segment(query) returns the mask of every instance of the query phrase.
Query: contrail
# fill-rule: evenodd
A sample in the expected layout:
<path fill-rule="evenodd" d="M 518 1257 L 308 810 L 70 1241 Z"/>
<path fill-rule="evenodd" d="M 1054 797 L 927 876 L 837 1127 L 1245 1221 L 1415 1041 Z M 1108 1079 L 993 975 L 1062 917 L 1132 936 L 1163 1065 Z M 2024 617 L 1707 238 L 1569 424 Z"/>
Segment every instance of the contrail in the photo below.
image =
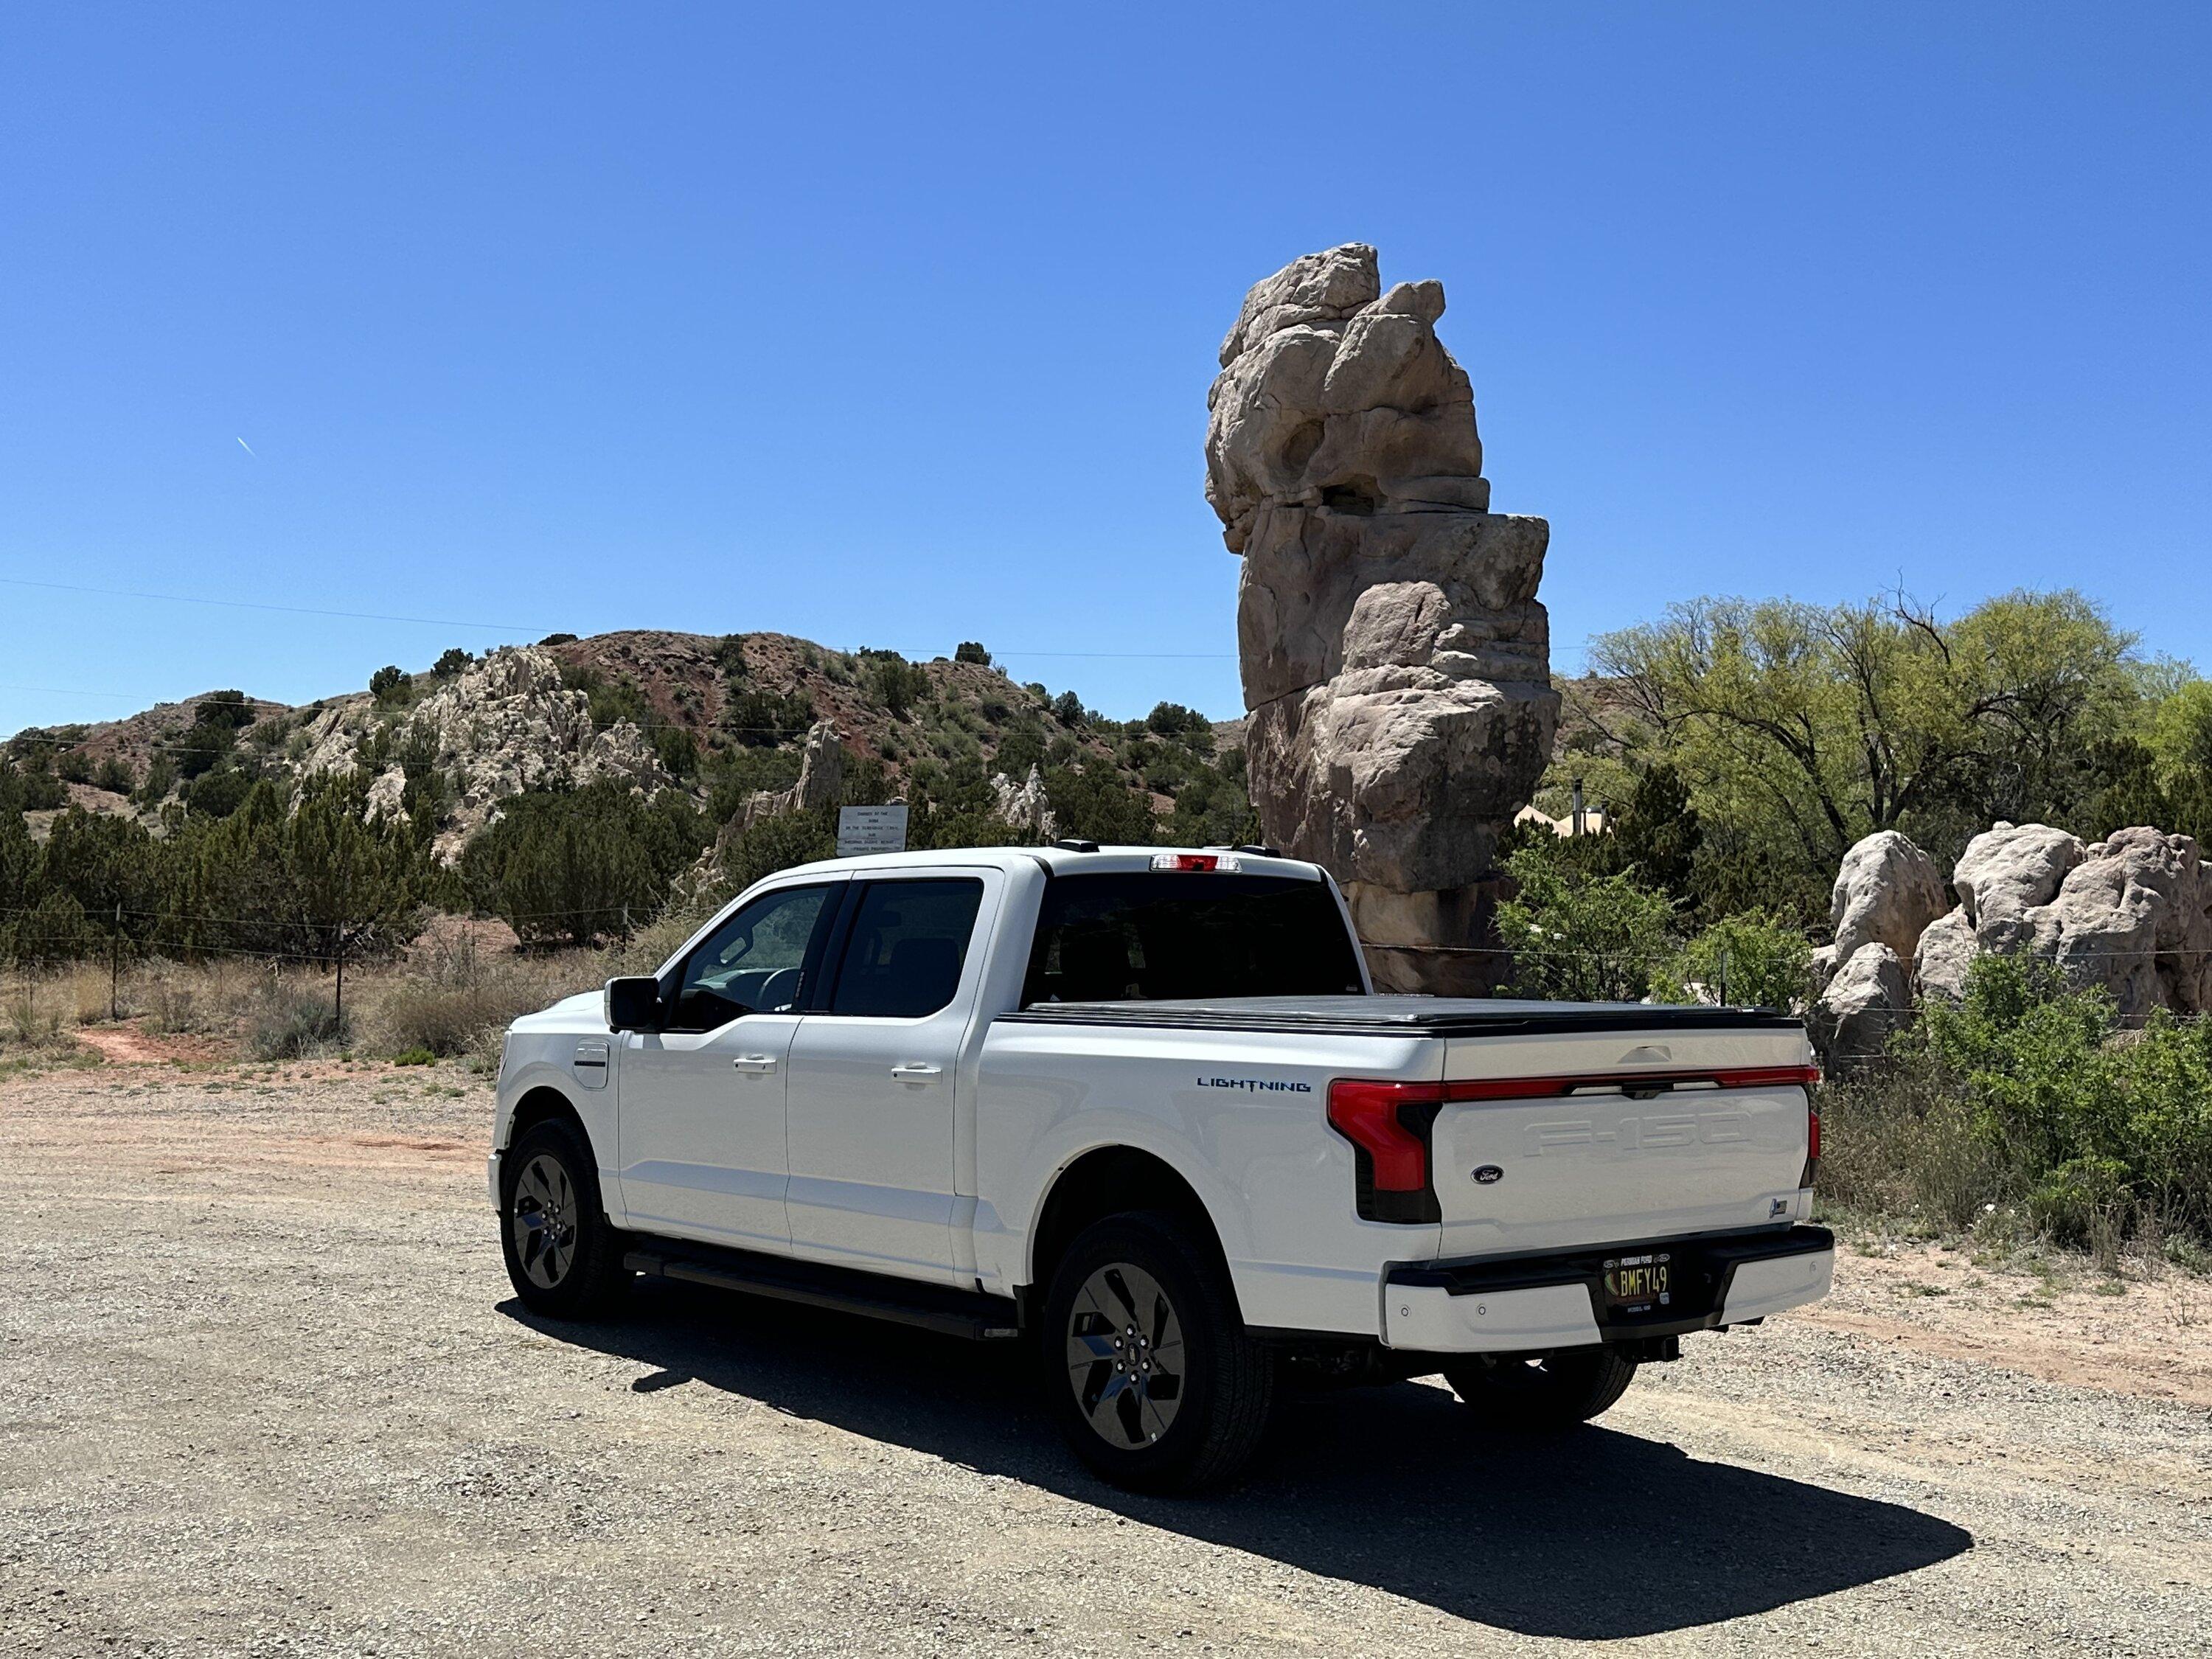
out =
<path fill-rule="evenodd" d="M 258 455 L 252 450 L 250 446 L 246 444 L 245 440 L 241 437 L 238 437 L 236 440 L 250 456 L 253 456 L 258 459 Z"/>

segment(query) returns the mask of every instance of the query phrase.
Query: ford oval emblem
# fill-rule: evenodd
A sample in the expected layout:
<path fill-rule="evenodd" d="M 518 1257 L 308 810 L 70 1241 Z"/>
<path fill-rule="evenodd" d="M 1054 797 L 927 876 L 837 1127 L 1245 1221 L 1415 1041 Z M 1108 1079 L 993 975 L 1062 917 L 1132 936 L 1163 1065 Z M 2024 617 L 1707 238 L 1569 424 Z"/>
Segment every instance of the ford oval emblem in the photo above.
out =
<path fill-rule="evenodd" d="M 1494 1164 L 1484 1164 L 1474 1169 L 1472 1172 L 1472 1179 L 1478 1184 L 1492 1184 L 1502 1179 L 1504 1172 L 1501 1167 Z"/>

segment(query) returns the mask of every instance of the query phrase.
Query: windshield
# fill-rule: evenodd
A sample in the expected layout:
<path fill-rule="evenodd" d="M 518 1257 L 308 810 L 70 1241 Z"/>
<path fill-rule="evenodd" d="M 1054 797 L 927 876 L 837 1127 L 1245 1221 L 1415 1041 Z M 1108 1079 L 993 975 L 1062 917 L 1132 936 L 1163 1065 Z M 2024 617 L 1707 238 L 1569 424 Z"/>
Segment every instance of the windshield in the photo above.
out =
<path fill-rule="evenodd" d="M 1332 890 L 1318 880 L 1246 874 L 1139 872 L 1057 875 L 1048 883 L 1025 980 L 1024 1004 L 1266 996 L 1360 994 L 1364 990 L 1356 951 Z"/>

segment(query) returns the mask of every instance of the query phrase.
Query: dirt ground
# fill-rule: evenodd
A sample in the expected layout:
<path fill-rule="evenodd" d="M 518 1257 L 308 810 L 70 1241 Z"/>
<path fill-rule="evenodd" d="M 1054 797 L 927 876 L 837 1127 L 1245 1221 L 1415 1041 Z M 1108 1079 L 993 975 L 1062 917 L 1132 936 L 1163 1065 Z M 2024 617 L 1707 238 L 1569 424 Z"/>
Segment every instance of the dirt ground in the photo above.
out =
<path fill-rule="evenodd" d="M 1236 1493 L 1193 1501 L 1140 1500 L 1098 1486 L 1059 1446 L 1012 1354 L 678 1286 L 647 1286 L 621 1322 L 587 1328 L 533 1321 L 510 1299 L 482 1188 L 488 1088 L 447 1067 L 174 1066 L 154 1043 L 115 1042 L 100 1067 L 0 1075 L 0 1652 L 32 1654 L 1469 1654 L 1612 1645 L 1629 1653 L 2204 1653 L 2212 1624 L 2212 1297 L 2200 1281 L 2069 1285 L 1924 1247 L 1847 1252 L 1831 1303 L 1753 1330 L 1691 1341 L 1680 1364 L 1649 1369 L 1603 1423 L 1548 1443 L 1492 1435 L 1435 1382 L 1294 1401 L 1256 1478 Z"/>

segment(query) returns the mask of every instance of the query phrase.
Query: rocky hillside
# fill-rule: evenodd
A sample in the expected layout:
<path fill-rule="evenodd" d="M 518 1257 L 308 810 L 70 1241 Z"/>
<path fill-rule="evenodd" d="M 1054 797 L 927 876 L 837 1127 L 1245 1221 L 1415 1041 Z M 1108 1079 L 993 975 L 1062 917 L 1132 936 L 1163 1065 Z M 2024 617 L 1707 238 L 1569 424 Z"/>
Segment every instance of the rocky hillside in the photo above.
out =
<path fill-rule="evenodd" d="M 1171 810 L 1182 771 L 1158 751 L 1176 747 L 1226 751 L 1241 736 L 1241 722 L 1214 725 L 1178 708 L 1126 726 L 1091 714 L 1074 695 L 1014 683 L 975 647 L 961 656 L 912 663 L 890 653 L 842 653 L 782 634 L 714 635 L 633 630 L 496 649 L 479 658 L 451 650 L 426 672 L 380 671 L 370 688 L 293 707 L 230 691 L 213 691 L 112 722 L 21 732 L 2 746 L 21 775 L 46 774 L 44 810 L 32 813 L 33 830 L 65 804 L 159 823 L 164 806 L 221 816 L 259 775 L 301 777 L 367 769 L 371 813 L 420 812 L 427 798 L 438 823 L 437 854 L 447 863 L 523 792 L 616 778 L 649 796 L 678 789 L 726 822 L 759 792 L 794 787 L 808 732 L 827 723 L 851 775 L 881 777 L 885 799 L 965 772 L 1018 802 L 1033 769 L 1074 766 L 1115 777 L 1159 813 Z"/>

